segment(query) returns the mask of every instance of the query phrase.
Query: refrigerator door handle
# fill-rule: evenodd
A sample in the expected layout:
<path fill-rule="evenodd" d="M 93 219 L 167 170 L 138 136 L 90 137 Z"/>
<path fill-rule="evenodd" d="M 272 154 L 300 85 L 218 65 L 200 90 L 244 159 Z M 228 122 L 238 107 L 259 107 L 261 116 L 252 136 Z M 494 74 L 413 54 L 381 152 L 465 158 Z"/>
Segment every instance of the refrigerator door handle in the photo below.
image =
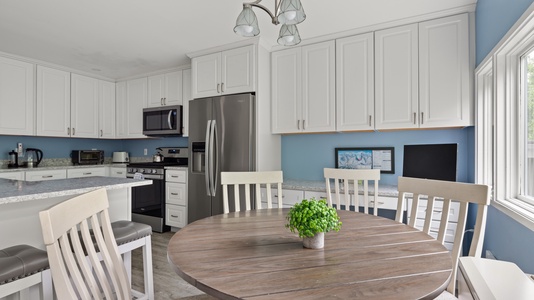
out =
<path fill-rule="evenodd" d="M 210 136 L 210 154 L 209 152 L 210 160 L 210 172 L 211 192 L 211 196 L 215 196 L 216 191 L 217 179 L 215 168 L 216 162 L 215 158 L 216 146 L 215 131 L 216 125 L 216 121 L 212 119 L 211 123 Z"/>
<path fill-rule="evenodd" d="M 214 155 L 216 160 L 212 160 L 212 167 L 215 169 L 213 174 L 212 175 L 213 181 L 212 192 L 212 196 L 216 196 L 216 192 L 218 184 L 219 164 L 219 152 L 217 146 L 218 139 L 217 132 L 217 125 L 216 120 L 212 120 L 212 132 L 211 137 L 215 140 L 211 142 L 212 148 L 212 149 L 215 153 Z"/>
<path fill-rule="evenodd" d="M 209 142 L 210 140 L 210 136 L 211 120 L 207 121 L 206 133 L 205 138 L 206 136 L 205 143 L 205 153 L 209 155 L 204 155 L 204 159 L 205 171 L 204 169 L 205 177 L 206 191 L 208 196 L 211 196 L 210 181 L 210 171 L 209 173 L 210 167 L 209 152 L 210 146 Z"/>

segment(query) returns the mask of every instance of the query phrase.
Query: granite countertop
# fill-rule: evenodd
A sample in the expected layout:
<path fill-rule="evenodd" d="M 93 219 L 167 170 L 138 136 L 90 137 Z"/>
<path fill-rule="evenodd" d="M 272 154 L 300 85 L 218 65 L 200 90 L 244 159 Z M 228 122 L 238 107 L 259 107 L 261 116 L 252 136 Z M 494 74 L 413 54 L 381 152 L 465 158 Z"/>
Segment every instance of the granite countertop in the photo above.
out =
<path fill-rule="evenodd" d="M 316 181 L 306 180 L 292 179 L 288 179 L 283 181 L 283 188 L 291 190 L 299 190 L 321 192 L 326 192 L 326 186 L 325 181 Z M 391 185 L 382 185 L 378 183 L 379 196 L 392 197 L 397 197 L 398 193 L 397 186 Z M 369 184 L 369 194 L 372 195 L 374 194 L 374 186 Z M 359 194 L 363 194 L 363 185 L 358 186 Z M 349 193 L 353 194 L 354 192 L 351 184 L 349 189 Z M 340 188 L 343 189 L 343 185 L 340 185 Z M 331 188 L 334 189 L 333 183 Z"/>
<path fill-rule="evenodd" d="M 5 173 L 3 172 L 32 171 L 50 170 L 67 169 L 91 168 L 104 167 L 122 167 L 126 168 L 127 164 L 123 163 L 110 163 L 108 164 L 85 165 L 62 165 L 48 166 L 44 166 L 29 168 L 0 168 L 0 172 Z"/>
<path fill-rule="evenodd" d="M 105 177 L 86 177 L 82 178 L 62 179 L 46 181 L 24 181 L 4 179 L 0 179 L 0 204 L 4 204 L 20 202 L 41 199 L 64 196 L 75 195 L 95 190 L 100 188 L 111 189 L 119 189 L 152 184 L 152 180 L 140 180 L 123 178 Z"/>

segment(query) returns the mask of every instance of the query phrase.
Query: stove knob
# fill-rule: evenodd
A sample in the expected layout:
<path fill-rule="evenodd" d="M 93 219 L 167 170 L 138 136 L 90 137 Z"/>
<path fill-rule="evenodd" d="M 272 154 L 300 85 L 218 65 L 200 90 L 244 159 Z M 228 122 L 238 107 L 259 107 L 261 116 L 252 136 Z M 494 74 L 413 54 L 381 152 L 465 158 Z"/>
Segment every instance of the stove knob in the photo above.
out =
<path fill-rule="evenodd" d="M 137 172 L 142 173 L 144 172 L 144 169 L 137 169 Z"/>
<path fill-rule="evenodd" d="M 152 171 L 153 174 L 156 174 L 157 172 L 156 168 L 155 170 L 154 168 Z"/>

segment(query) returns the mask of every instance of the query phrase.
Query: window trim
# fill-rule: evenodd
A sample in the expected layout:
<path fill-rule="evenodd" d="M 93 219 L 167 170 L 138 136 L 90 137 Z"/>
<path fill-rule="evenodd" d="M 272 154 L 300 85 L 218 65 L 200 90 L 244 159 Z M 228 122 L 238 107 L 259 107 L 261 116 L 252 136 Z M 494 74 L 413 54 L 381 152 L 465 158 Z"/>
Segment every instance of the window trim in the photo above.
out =
<path fill-rule="evenodd" d="M 519 137 L 524 130 L 520 125 L 523 117 L 519 110 L 522 106 L 522 91 L 520 85 L 522 81 L 522 71 L 521 57 L 533 49 L 534 43 L 534 4 L 532 4 L 475 71 L 477 125 L 475 139 L 476 171 L 476 182 L 493 186 L 492 205 L 528 228 L 534 231 L 534 206 L 531 202 L 521 200 L 522 189 L 520 172 L 524 171 L 524 166 L 520 163 L 525 150 L 520 148 L 524 145 Z"/>

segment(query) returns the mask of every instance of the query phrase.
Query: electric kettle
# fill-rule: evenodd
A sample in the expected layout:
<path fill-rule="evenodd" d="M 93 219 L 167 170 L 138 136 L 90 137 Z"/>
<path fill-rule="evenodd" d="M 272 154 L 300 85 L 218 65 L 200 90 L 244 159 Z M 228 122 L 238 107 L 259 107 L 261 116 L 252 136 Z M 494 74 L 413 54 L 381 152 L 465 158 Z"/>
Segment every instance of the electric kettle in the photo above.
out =
<path fill-rule="evenodd" d="M 37 167 L 41 161 L 43 157 L 43 153 L 40 149 L 32 148 L 28 148 L 26 149 L 27 163 L 28 167 Z"/>

